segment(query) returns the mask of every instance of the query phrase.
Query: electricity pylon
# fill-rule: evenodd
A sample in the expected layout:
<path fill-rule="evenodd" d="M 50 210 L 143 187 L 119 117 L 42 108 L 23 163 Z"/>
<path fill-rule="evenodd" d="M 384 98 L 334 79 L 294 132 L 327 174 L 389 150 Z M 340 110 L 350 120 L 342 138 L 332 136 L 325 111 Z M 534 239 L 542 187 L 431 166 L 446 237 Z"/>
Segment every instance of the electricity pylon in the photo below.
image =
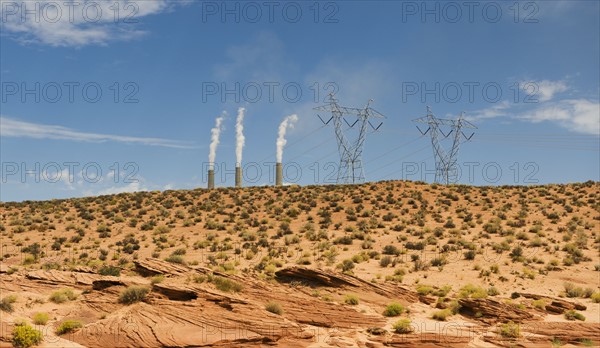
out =
<path fill-rule="evenodd" d="M 462 130 L 463 128 L 476 129 L 478 128 L 464 119 L 464 112 L 455 120 L 436 118 L 433 114 L 430 107 L 427 107 L 427 116 L 413 120 L 413 122 L 428 124 L 428 129 L 424 132 L 417 126 L 422 135 L 430 134 L 435 160 L 436 171 L 435 172 L 435 182 L 440 183 L 442 179 L 446 184 L 450 184 L 450 172 L 456 169 L 457 157 L 460 145 L 462 140 L 468 141 L 473 137 L 474 132 L 467 136 Z M 440 143 L 439 134 L 441 134 L 444 138 L 448 138 L 453 132 L 451 152 L 446 152 Z M 445 134 L 440 128 L 442 126 L 451 129 Z"/>
<path fill-rule="evenodd" d="M 366 137 L 368 125 L 376 132 L 383 124 L 381 121 L 376 128 L 370 121 L 371 118 L 386 118 L 382 114 L 370 107 L 372 100 L 369 100 L 365 108 L 361 109 L 340 106 L 332 93 L 329 93 L 329 101 L 325 105 L 314 108 L 317 111 L 331 112 L 331 118 L 326 121 L 318 115 L 321 121 L 327 126 L 332 120 L 338 145 L 338 150 L 340 157 L 337 179 L 337 184 L 350 184 L 361 183 L 365 181 L 364 170 L 362 160 L 362 153 Z M 359 126 L 358 135 L 354 141 L 350 141 L 344 132 L 343 127 L 344 122 L 352 129 L 358 124 Z M 356 120 L 351 124 L 345 116 L 356 115 Z"/>

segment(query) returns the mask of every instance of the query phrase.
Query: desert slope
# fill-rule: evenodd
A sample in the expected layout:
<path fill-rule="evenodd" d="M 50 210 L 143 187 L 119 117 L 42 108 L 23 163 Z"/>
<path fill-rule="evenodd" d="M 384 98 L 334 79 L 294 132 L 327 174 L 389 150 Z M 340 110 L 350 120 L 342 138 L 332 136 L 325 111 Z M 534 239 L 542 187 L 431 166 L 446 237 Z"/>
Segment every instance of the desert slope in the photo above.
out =
<path fill-rule="evenodd" d="M 27 323 L 44 335 L 38 346 L 139 347 L 214 346 L 359 347 L 411 346 L 416 347 L 592 346 L 600 343 L 600 183 L 518 187 L 484 187 L 430 185 L 418 182 L 390 181 L 360 185 L 285 187 L 149 192 L 42 202 L 4 203 L 0 205 L 2 245 L 0 269 L 1 314 L 0 346 L 11 346 L 15 328 Z"/>

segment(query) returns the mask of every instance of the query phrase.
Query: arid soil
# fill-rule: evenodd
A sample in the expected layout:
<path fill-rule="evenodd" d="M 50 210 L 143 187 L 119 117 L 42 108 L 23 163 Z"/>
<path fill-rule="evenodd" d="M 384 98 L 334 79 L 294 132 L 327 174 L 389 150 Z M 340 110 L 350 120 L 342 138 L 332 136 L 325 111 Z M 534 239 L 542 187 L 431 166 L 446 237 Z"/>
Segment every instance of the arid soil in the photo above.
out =
<path fill-rule="evenodd" d="M 564 347 L 600 345 L 600 183 L 514 187 L 483 187 L 431 185 L 419 182 L 391 181 L 356 185 L 262 187 L 138 193 L 64 200 L 0 204 L 1 261 L 0 268 L 0 347 L 28 346 L 19 330 L 26 326 L 41 333 L 39 347 L 269 347 Z"/>

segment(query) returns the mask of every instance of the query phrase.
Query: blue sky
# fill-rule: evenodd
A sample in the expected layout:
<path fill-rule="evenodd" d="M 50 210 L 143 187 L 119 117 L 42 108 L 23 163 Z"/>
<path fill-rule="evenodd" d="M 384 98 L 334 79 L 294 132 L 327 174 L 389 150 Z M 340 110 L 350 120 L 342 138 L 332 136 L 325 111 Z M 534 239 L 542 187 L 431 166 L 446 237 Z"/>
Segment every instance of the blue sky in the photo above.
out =
<path fill-rule="evenodd" d="M 304 185 L 330 183 L 339 161 L 333 127 L 323 127 L 313 108 L 324 103 L 328 93 L 334 90 L 341 105 L 360 108 L 373 98 L 372 106 L 387 117 L 379 131 L 368 133 L 363 155 L 367 181 L 401 179 L 433 181 L 434 160 L 429 138 L 421 136 L 412 120 L 426 115 L 426 105 L 440 118 L 456 118 L 461 112 L 478 127 L 472 140 L 461 145 L 458 161 L 462 171 L 459 183 L 481 185 L 559 183 L 600 180 L 599 140 L 600 136 L 600 1 L 444 2 L 397 1 L 273 2 L 268 6 L 263 2 L 79 1 L 81 5 L 59 8 L 47 1 L 27 2 L 23 17 L 23 2 L 3 1 L 0 42 L 1 104 L 1 149 L 2 175 L 0 201 L 51 199 L 134 191 L 205 187 L 211 130 L 217 117 L 226 111 L 216 155 L 216 169 L 233 171 L 236 160 L 236 118 L 239 106 L 245 108 L 243 165 L 247 168 L 246 185 L 273 184 L 271 175 L 279 124 L 287 115 L 296 114 L 299 121 L 287 131 L 283 160 L 287 169 L 286 182 Z M 217 173 L 217 186 L 233 186 L 234 175 Z"/>

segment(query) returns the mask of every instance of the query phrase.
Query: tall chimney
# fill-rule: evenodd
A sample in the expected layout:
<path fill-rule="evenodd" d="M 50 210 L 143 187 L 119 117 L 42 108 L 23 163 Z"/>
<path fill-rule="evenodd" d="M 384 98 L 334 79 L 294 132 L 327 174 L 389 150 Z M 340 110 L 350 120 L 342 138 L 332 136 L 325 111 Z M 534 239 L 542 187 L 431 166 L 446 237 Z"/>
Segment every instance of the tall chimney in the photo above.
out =
<path fill-rule="evenodd" d="M 276 163 L 276 174 L 275 185 L 278 186 L 282 186 L 283 182 L 283 174 L 282 163 Z"/>
<path fill-rule="evenodd" d="M 238 188 L 242 187 L 242 168 L 238 166 L 236 166 L 235 173 L 235 187 L 239 187 Z"/>
<path fill-rule="evenodd" d="M 214 189 L 214 169 L 209 169 L 208 172 L 208 189 Z"/>

